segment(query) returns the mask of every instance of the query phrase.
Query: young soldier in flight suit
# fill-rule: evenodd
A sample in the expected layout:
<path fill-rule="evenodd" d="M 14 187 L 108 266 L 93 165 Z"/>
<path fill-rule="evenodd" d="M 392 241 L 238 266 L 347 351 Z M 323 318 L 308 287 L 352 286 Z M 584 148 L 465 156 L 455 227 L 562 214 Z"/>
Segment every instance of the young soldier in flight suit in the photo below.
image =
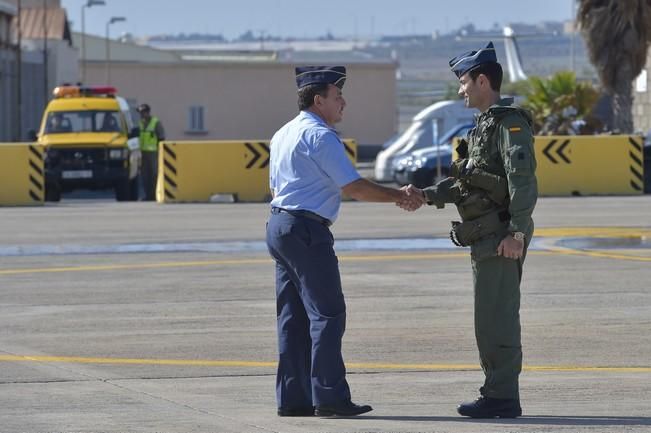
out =
<path fill-rule="evenodd" d="M 423 195 L 427 202 L 441 208 L 446 203 L 456 203 L 462 222 L 453 222 L 451 237 L 454 243 L 461 246 L 470 246 L 474 288 L 475 334 L 485 380 L 477 400 L 459 405 L 458 414 L 475 418 L 513 418 L 521 415 L 518 380 L 522 365 L 521 333 L 519 316 L 520 302 L 520 285 L 526 252 L 534 230 L 532 215 L 537 199 L 536 163 L 533 146 L 532 122 L 529 113 L 513 104 L 512 98 L 501 99 L 502 68 L 497 60 L 492 41 L 483 49 L 462 54 L 450 61 L 450 67 L 460 81 L 459 95 L 464 97 L 466 106 L 480 109 L 476 127 L 468 133 L 467 147 L 460 146 L 458 159 L 452 164 L 451 177 L 421 191 L 410 186 L 409 191 Z"/>

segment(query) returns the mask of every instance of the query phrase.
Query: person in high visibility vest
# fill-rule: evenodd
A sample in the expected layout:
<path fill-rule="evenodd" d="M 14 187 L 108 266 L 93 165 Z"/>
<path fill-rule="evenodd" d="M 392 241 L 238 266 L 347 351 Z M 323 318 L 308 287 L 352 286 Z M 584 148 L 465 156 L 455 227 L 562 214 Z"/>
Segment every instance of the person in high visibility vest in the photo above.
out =
<path fill-rule="evenodd" d="M 147 104 L 141 104 L 137 110 L 141 118 L 139 125 L 140 132 L 139 139 L 142 156 L 142 168 L 141 173 L 143 181 L 144 195 L 144 201 L 151 201 L 155 200 L 155 193 L 158 170 L 158 154 L 159 142 L 165 140 L 165 134 L 163 126 L 160 120 L 156 117 L 151 115 L 151 107 Z"/>

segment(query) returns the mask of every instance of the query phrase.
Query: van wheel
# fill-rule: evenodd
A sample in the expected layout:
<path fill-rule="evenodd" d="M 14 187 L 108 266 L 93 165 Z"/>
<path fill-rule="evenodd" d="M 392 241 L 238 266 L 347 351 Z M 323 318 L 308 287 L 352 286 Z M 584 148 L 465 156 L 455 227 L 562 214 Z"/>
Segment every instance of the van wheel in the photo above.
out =
<path fill-rule="evenodd" d="M 52 202 L 59 202 L 61 199 L 61 189 L 59 185 L 55 183 L 45 183 L 45 201 Z"/>

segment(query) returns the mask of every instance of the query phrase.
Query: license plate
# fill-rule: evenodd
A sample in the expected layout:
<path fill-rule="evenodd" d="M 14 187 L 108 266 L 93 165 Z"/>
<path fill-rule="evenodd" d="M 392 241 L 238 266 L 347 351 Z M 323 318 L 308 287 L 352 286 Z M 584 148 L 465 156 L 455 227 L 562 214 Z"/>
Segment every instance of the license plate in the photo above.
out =
<path fill-rule="evenodd" d="M 83 179 L 92 178 L 92 170 L 73 170 L 69 171 L 63 171 L 62 174 L 62 178 L 65 179 Z"/>

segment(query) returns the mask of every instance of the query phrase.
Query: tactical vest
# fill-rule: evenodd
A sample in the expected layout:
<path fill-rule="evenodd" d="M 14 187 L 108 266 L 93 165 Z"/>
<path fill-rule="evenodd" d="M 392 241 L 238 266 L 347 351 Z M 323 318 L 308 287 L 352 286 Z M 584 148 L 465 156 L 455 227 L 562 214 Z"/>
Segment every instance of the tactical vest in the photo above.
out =
<path fill-rule="evenodd" d="M 140 134 L 139 138 L 140 142 L 140 150 L 145 151 L 154 152 L 158 150 L 158 146 L 159 138 L 156 133 L 156 128 L 160 120 L 156 117 L 151 117 L 146 128 L 142 119 L 140 121 Z"/>
<path fill-rule="evenodd" d="M 460 154 L 460 158 L 452 163 L 451 175 L 456 178 L 455 185 L 458 190 L 458 196 L 455 202 L 462 222 L 453 222 L 453 228 L 450 236 L 455 244 L 463 246 L 470 245 L 482 238 L 494 234 L 505 235 L 510 217 L 508 210 L 510 201 L 507 178 L 501 153 L 497 146 L 493 145 L 500 121 L 509 114 L 522 110 L 517 107 L 502 106 L 494 107 L 479 117 L 477 126 L 468 133 L 469 142 L 466 155 Z"/>

